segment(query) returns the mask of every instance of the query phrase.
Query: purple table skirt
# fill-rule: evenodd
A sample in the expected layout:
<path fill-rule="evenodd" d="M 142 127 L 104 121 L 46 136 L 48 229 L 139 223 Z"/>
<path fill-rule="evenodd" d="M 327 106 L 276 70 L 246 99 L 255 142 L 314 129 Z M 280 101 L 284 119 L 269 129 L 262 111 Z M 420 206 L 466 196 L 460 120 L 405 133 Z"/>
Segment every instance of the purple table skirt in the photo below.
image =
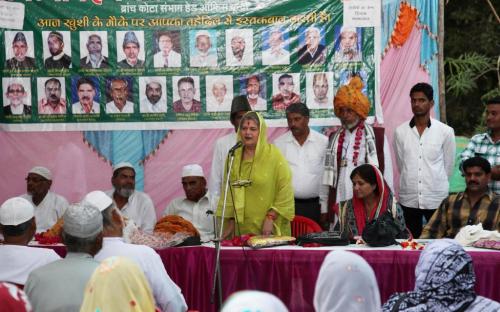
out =
<path fill-rule="evenodd" d="M 223 294 L 223 301 L 234 291 L 245 289 L 256 289 L 272 293 L 279 297 L 291 311 L 314 311 L 312 304 L 315 284 L 319 270 L 325 256 L 331 250 L 317 250 L 297 249 L 293 250 L 277 249 L 254 250 L 224 249 L 221 252 L 221 259 Z M 182 289 L 187 302 L 190 309 L 202 311 L 216 311 L 216 306 L 210 303 L 215 249 L 208 247 L 186 247 L 166 249 L 158 251 L 170 276 Z M 364 258 L 372 267 L 376 275 L 383 304 L 394 292 L 408 291 L 414 289 L 415 277 L 414 272 L 420 253 L 419 251 L 386 250 L 351 250 Z M 478 294 L 498 301 L 500 300 L 500 289 L 495 285 L 500 275 L 500 252 L 489 252 L 471 251 L 476 275 L 476 290 Z"/>
<path fill-rule="evenodd" d="M 272 293 L 279 297 L 292 312 L 313 311 L 312 304 L 315 284 L 319 270 L 325 256 L 331 250 L 293 249 L 266 249 L 260 250 L 225 249 L 221 250 L 222 296 L 224 301 L 234 291 L 246 289 L 256 289 Z M 185 247 L 157 250 L 171 278 L 181 288 L 189 309 L 202 312 L 218 310 L 218 305 L 210 303 L 215 257 L 215 249 L 210 247 Z M 351 250 L 366 259 L 373 269 L 378 282 L 382 303 L 384 303 L 392 293 L 413 290 L 415 279 L 414 270 L 421 252 L 418 251 L 386 250 L 382 249 L 364 250 Z M 500 289 L 496 286 L 500 273 L 500 252 L 478 251 L 468 251 L 473 259 L 476 276 L 476 293 L 500 302 Z M 64 246 L 49 246 L 62 256 L 66 253 Z"/>

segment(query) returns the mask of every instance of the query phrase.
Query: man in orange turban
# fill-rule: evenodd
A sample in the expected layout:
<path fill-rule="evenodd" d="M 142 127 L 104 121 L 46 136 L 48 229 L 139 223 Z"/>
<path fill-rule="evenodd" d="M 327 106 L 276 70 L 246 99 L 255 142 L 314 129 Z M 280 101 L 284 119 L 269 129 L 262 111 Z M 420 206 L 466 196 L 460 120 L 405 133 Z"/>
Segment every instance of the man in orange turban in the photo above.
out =
<path fill-rule="evenodd" d="M 334 113 L 340 119 L 342 126 L 335 132 L 330 135 L 328 147 L 326 153 L 323 180 L 323 184 L 330 186 L 330 191 L 328 197 L 329 213 L 333 212 L 337 203 L 351 199 L 353 195 L 352 184 L 350 177 L 352 170 L 358 166 L 367 163 L 377 166 L 384 174 L 384 178 L 393 190 L 393 180 L 392 163 L 388 141 L 384 134 L 384 128 L 374 127 L 365 122 L 371 107 L 369 99 L 362 91 L 363 83 L 359 76 L 354 76 L 349 83 L 339 88 L 334 99 Z M 322 214 L 322 221 L 326 222 L 327 216 Z"/>

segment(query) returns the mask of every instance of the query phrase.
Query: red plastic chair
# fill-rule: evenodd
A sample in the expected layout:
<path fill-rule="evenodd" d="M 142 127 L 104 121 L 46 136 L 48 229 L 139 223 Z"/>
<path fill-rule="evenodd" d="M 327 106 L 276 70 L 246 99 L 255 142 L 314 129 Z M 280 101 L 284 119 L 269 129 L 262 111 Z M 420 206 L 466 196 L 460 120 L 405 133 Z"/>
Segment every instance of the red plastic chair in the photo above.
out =
<path fill-rule="evenodd" d="M 304 234 L 318 232 L 322 232 L 322 228 L 315 221 L 303 216 L 295 216 L 291 223 L 291 230 L 292 236 L 297 238 L 298 237 Z"/>

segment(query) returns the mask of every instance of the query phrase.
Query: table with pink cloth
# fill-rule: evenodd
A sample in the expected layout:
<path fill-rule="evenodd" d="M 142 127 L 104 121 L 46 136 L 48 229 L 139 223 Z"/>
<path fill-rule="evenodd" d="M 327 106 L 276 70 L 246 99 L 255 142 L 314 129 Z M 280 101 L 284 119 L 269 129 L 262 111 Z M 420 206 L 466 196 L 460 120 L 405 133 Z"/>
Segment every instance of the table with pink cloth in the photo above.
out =
<path fill-rule="evenodd" d="M 320 267 L 327 253 L 337 249 L 349 250 L 362 256 L 373 268 L 378 282 L 382 302 L 385 302 L 392 293 L 412 290 L 415 282 L 415 268 L 421 251 L 402 250 L 398 247 L 372 248 L 352 246 L 339 247 L 305 248 L 292 246 L 255 250 L 238 247 L 224 247 L 221 251 L 221 265 L 223 296 L 224 301 L 234 291 L 245 289 L 256 289 L 272 293 L 279 297 L 292 312 L 313 311 L 312 304 L 315 284 Z M 157 250 L 170 276 L 182 290 L 190 310 L 207 311 L 217 311 L 217 305 L 210 303 L 215 256 L 215 248 L 207 246 L 197 246 L 195 247 L 180 247 Z M 472 257 L 476 276 L 476 293 L 500 302 L 500 289 L 497 284 L 500 273 L 500 252 L 471 248 L 465 248 Z M 54 248 L 61 256 L 65 254 L 64 247 L 56 246 Z"/>

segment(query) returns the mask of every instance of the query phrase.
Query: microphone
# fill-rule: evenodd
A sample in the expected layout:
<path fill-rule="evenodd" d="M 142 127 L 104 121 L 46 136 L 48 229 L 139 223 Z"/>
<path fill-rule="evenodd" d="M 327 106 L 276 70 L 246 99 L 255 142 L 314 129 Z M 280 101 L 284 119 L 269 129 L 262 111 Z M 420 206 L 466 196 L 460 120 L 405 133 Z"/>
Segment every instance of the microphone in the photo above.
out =
<path fill-rule="evenodd" d="M 239 141 L 229 150 L 228 154 L 233 155 L 236 150 L 237 149 L 239 148 L 244 144 L 240 141 Z"/>

